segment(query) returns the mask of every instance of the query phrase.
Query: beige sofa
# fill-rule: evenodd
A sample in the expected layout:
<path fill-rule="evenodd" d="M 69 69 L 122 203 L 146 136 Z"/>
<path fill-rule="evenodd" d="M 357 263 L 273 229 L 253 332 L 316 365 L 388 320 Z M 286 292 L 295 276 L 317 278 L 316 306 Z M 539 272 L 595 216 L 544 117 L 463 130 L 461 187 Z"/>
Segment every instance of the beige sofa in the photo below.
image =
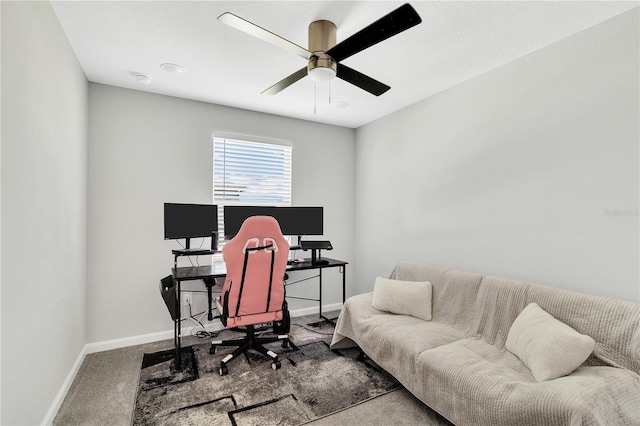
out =
<path fill-rule="evenodd" d="M 372 305 L 373 293 L 361 294 L 347 299 L 338 318 L 331 349 L 359 346 L 366 355 L 391 374 L 419 399 L 457 425 L 640 425 L 640 304 L 604 298 L 508 279 L 470 273 L 427 264 L 403 262 L 397 265 L 389 278 L 396 280 L 430 282 L 432 287 L 432 320 L 428 321 L 407 315 L 400 315 L 374 309 Z M 505 347 L 511 324 L 532 301 L 558 320 L 595 340 L 595 348 L 586 361 L 568 376 L 537 382 L 526 364 Z"/>

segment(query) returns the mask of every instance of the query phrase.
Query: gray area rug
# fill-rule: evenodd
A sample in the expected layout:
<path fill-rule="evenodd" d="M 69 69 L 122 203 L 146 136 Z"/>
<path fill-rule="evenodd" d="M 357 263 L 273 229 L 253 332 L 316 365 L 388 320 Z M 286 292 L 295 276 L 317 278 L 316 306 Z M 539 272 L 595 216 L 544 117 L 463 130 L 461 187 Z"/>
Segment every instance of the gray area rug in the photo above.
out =
<path fill-rule="evenodd" d="M 279 341 L 265 346 L 279 354 L 282 367 L 276 371 L 272 370 L 270 360 L 252 351 L 246 356 L 241 356 L 229 363 L 229 375 L 218 376 L 219 361 L 234 348 L 220 348 L 214 356 L 209 354 L 210 341 L 184 348 L 183 357 L 185 368 L 176 372 L 173 360 L 173 350 L 144 355 L 133 421 L 133 425 L 176 425 L 195 424 L 232 425 L 297 425 L 345 408 L 400 387 L 396 380 L 371 362 L 358 360 L 358 349 L 331 351 L 328 346 L 334 329 L 328 322 L 317 325 L 298 324 L 294 322 L 290 335 L 295 346 L 284 349 Z M 241 338 L 243 333 L 235 333 L 225 330 L 217 339 Z"/>

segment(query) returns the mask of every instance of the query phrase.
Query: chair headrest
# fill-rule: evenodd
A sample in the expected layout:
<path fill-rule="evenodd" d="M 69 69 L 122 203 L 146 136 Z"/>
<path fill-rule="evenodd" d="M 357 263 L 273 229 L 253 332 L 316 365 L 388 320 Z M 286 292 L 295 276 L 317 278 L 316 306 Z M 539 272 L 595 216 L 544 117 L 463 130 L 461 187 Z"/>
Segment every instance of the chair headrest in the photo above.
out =
<path fill-rule="evenodd" d="M 282 234 L 279 224 L 276 219 L 270 216 L 251 216 L 244 221 L 236 236 L 229 241 L 223 249 L 223 254 L 225 250 L 240 249 L 244 252 L 248 250 L 250 253 L 258 248 L 268 251 L 277 251 L 281 249 L 286 245 L 288 250 L 288 244 Z"/>

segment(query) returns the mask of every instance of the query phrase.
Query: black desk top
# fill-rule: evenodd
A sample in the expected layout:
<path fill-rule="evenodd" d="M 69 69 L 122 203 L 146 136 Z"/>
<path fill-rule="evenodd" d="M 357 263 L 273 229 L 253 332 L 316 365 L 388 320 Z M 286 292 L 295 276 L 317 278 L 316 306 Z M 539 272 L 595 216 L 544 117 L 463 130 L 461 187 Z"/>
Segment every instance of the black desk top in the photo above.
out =
<path fill-rule="evenodd" d="M 322 260 L 328 262 L 324 264 L 313 264 L 310 260 L 300 263 L 288 264 L 286 270 L 289 271 L 305 270 L 314 269 L 318 269 L 344 266 L 348 264 L 348 262 L 340 260 L 333 259 L 325 257 L 322 257 Z"/>
<path fill-rule="evenodd" d="M 209 265 L 182 267 L 172 268 L 172 272 L 174 279 L 182 281 L 191 280 L 196 280 L 210 278 L 220 278 L 226 276 L 226 266 L 223 262 Z M 323 257 L 321 259 L 329 262 L 325 264 L 313 264 L 309 261 L 301 263 L 288 264 L 286 270 L 288 272 L 315 269 L 320 269 L 345 266 L 349 262 Z"/>

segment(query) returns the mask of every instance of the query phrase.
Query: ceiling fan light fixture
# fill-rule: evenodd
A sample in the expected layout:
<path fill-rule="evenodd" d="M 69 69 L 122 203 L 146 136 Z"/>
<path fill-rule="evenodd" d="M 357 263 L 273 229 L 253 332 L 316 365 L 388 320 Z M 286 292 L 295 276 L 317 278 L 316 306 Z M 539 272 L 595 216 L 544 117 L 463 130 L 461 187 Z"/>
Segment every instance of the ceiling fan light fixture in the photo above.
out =
<path fill-rule="evenodd" d="M 309 70 L 308 74 L 311 79 L 317 82 L 327 82 L 331 80 L 336 77 L 336 73 L 333 69 L 329 68 L 318 67 L 313 69 Z"/>
<path fill-rule="evenodd" d="M 337 71 L 337 64 L 331 57 L 322 52 L 315 52 L 309 60 L 307 69 L 309 77 L 316 82 L 327 82 L 336 77 Z"/>

